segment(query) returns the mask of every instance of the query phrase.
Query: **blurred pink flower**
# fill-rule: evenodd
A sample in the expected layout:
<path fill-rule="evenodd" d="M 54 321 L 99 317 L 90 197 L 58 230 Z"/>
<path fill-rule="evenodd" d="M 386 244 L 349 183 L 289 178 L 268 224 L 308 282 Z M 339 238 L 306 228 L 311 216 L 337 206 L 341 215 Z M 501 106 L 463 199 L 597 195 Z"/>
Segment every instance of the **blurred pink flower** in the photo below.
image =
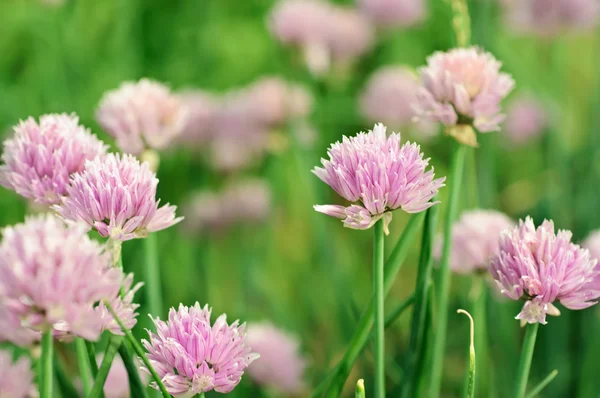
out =
<path fill-rule="evenodd" d="M 512 228 L 515 224 L 509 217 L 499 211 L 491 210 L 472 210 L 463 212 L 460 218 L 452 227 L 452 250 L 450 260 L 450 267 L 454 272 L 467 274 L 480 271 L 487 271 L 490 257 L 499 252 L 499 240 L 502 231 Z M 442 246 L 442 240 L 437 238 L 436 242 L 434 252 L 436 258 L 441 258 Z"/>
<path fill-rule="evenodd" d="M 221 195 L 215 192 L 209 191 L 199 191 L 191 194 L 182 207 L 182 211 L 184 215 L 184 219 L 182 223 L 182 227 L 186 233 L 192 235 L 209 233 L 213 233 L 217 232 L 229 224 L 231 219 L 221 202 Z"/>
<path fill-rule="evenodd" d="M 415 115 L 412 105 L 416 100 L 420 85 L 417 76 L 406 66 L 387 66 L 381 68 L 370 77 L 360 97 L 360 112 L 372 123 L 379 121 L 386 125 L 398 129 L 413 126 L 423 138 L 429 138 L 437 133 L 437 125 L 427 120 L 421 120 L 416 124 L 412 123 Z"/>
<path fill-rule="evenodd" d="M 25 347 L 30 347 L 39 342 L 41 335 L 33 330 L 26 328 L 21 325 L 21 321 L 18 315 L 12 312 L 6 307 L 4 303 L 0 302 L 0 342 L 10 342 L 18 346 Z"/>
<path fill-rule="evenodd" d="M 181 135 L 177 138 L 179 142 L 199 147 L 207 144 L 213 137 L 215 118 L 219 105 L 219 101 L 215 96 L 200 90 L 189 90 L 179 93 L 178 95 L 183 105 L 187 110 L 188 114 Z"/>
<path fill-rule="evenodd" d="M 130 391 L 129 380 L 127 370 L 120 356 L 116 355 L 114 358 L 104 385 L 104 393 L 106 398 L 130 398 Z M 140 375 L 142 382 L 146 383 L 148 379 L 148 375 L 145 372 Z M 99 367 L 103 358 L 103 354 L 97 356 L 97 361 Z M 138 361 L 136 357 L 134 361 L 137 365 Z"/>
<path fill-rule="evenodd" d="M 376 25 L 384 27 L 409 27 L 423 21 L 426 16 L 426 0 L 358 0 L 358 6 L 373 22 Z"/>
<path fill-rule="evenodd" d="M 170 92 L 169 88 L 162 84 L 148 79 L 142 79 L 137 82 L 125 82 L 117 89 L 105 93 L 100 102 L 96 115 L 99 124 L 110 134 L 115 138 L 120 149 L 124 152 L 138 155 L 148 148 L 159 150 L 166 148 L 171 141 L 180 134 L 185 126 L 187 117 L 187 110 L 182 104 L 180 98 Z"/>
<path fill-rule="evenodd" d="M 323 167 L 315 167 L 312 172 L 341 196 L 354 204 L 348 207 L 336 205 L 315 206 L 315 210 L 343 220 L 346 227 L 357 229 L 367 229 L 383 217 L 385 232 L 392 217 L 391 211 L 400 208 L 408 213 L 418 213 L 439 202 L 429 202 L 443 185 L 445 178 L 434 179 L 433 169 L 425 171 L 430 159 L 424 159 L 418 145 L 409 143 L 400 146 L 400 134 L 394 133 L 387 138 L 386 127 L 381 124 L 376 124 L 373 130 L 366 133 L 362 132 L 353 137 L 344 137 L 342 142 L 333 143 L 328 151 L 329 160 L 321 159 Z"/>
<path fill-rule="evenodd" d="M 238 320 L 228 326 L 225 314 L 221 315 L 211 327 L 211 310 L 207 305 L 203 308 L 197 303 L 192 307 L 187 307 L 180 304 L 178 311 L 171 307 L 168 321 L 164 322 L 157 318 L 153 319 L 158 334 L 149 332 L 150 341 L 142 341 L 148 352 L 148 358 L 170 394 L 189 396 L 212 390 L 223 393 L 230 393 L 240 381 L 244 371 L 259 355 L 251 352 L 251 348 L 246 345 L 245 324 L 240 325 Z"/>
<path fill-rule="evenodd" d="M 591 258 L 600 261 L 600 230 L 595 230 L 590 233 L 586 239 L 582 244 L 582 248 L 583 247 L 589 250 Z"/>
<path fill-rule="evenodd" d="M 22 356 L 13 364 L 11 351 L 3 350 L 0 353 L 0 397 L 13 398 L 30 398 L 37 397 L 36 387 L 34 383 L 34 374 L 31 369 L 32 365 L 28 357 Z"/>
<path fill-rule="evenodd" d="M 94 310 L 97 303 L 103 300 L 112 300 L 118 295 L 124 276 L 119 269 L 111 267 L 111 257 L 98 242 L 92 241 L 87 235 L 84 229 L 78 226 L 67 226 L 57 217 L 48 214 L 30 218 L 23 224 L 5 228 L 2 233 L 3 239 L 0 245 L 0 291 L 7 310 L 19 317 L 23 326 L 43 332 L 52 326 L 57 337 L 63 337 L 72 334 L 90 340 L 98 339 L 107 321 Z"/>
<path fill-rule="evenodd" d="M 299 394 L 305 389 L 304 374 L 306 367 L 306 361 L 300 354 L 300 344 L 297 338 L 277 328 L 268 322 L 248 324 L 248 333 L 246 337 L 246 341 L 254 351 L 260 355 L 261 359 L 248 368 L 248 375 L 257 383 L 268 387 L 282 394 Z"/>
<path fill-rule="evenodd" d="M 74 174 L 71 180 L 71 184 L 67 189 L 68 196 L 64 197 L 61 204 L 53 207 L 65 220 L 85 223 L 89 229 L 95 228 L 101 236 L 116 240 L 123 241 L 145 237 L 148 233 L 162 230 L 182 221 L 174 216 L 176 207 L 168 204 L 159 208 L 159 201 L 155 199 L 158 180 L 146 163 L 141 164 L 133 155 L 111 154 L 103 158 L 87 162 L 84 172 Z"/>
<path fill-rule="evenodd" d="M 481 132 L 500 131 L 500 123 L 504 120 L 504 116 L 500 112 L 500 103 L 514 87 L 514 81 L 508 74 L 500 72 L 501 63 L 490 54 L 473 47 L 465 49 L 453 49 L 447 52 L 437 52 L 428 58 L 426 67 L 419 69 L 423 86 L 418 93 L 418 99 L 414 106 L 416 114 L 421 118 L 439 122 L 447 126 L 471 124 Z"/>
<path fill-rule="evenodd" d="M 51 205 L 60 202 L 60 196 L 65 194 L 70 175 L 83 169 L 86 161 L 105 154 L 107 146 L 87 129 L 80 125 L 78 117 L 74 114 L 48 114 L 40 117 L 39 124 L 31 117 L 14 127 L 14 136 L 4 141 L 4 151 L 2 157 L 4 165 L 0 166 L 0 185 L 13 190 L 19 194 L 40 204 Z"/>
<path fill-rule="evenodd" d="M 571 31 L 587 30 L 597 26 L 600 15 L 600 3 L 596 0 L 505 0 L 505 19 L 512 29 L 525 34 L 532 34 L 545 37 L 554 36 Z"/>
<path fill-rule="evenodd" d="M 548 115 L 542 104 L 531 96 L 522 96 L 513 100 L 507 108 L 507 117 L 502 129 L 508 136 L 511 142 L 516 145 L 521 145 L 543 133 L 549 124 Z"/>
<path fill-rule="evenodd" d="M 332 62 L 348 62 L 366 53 L 373 43 L 374 35 L 373 29 L 369 22 L 355 9 L 347 8 L 316 0 L 285 0 L 278 3 L 272 11 L 270 17 L 270 29 L 282 43 L 296 45 L 303 51 L 305 60 L 310 70 L 315 74 L 319 75 L 328 71 Z"/>
<path fill-rule="evenodd" d="M 222 202 L 231 214 L 232 213 L 236 220 L 251 223 L 258 222 L 266 219 L 272 210 L 271 189 L 269 185 L 266 181 L 256 178 L 249 178 L 229 185 L 225 188 Z"/>
<path fill-rule="evenodd" d="M 521 221 L 518 227 L 503 232 L 500 237 L 500 252 L 492 256 L 490 263 L 490 272 L 503 294 L 514 300 L 525 300 L 525 306 L 515 319 L 520 319 L 522 323 L 539 323 L 546 324 L 546 315 L 560 315 L 559 311 L 552 303 L 557 300 L 565 307 L 574 310 L 580 310 L 596 304 L 596 300 L 600 295 L 598 276 L 600 271 L 596 270 L 597 259 L 591 259 L 589 251 L 571 243 L 572 235 L 570 231 L 560 230 L 555 234 L 553 221 L 545 221 L 536 229 L 532 219 L 528 216 L 525 222 Z"/>

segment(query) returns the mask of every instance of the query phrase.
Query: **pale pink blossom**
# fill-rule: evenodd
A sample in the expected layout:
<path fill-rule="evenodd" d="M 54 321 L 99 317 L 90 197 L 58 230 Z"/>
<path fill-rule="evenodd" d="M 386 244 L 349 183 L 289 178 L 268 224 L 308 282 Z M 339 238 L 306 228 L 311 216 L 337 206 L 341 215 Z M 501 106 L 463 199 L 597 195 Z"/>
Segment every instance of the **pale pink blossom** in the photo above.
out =
<path fill-rule="evenodd" d="M 13 398 L 33 398 L 38 396 L 34 382 L 35 377 L 31 369 L 32 365 L 29 359 L 23 356 L 13 363 L 11 351 L 3 350 L 0 353 L 0 397 Z"/>
<path fill-rule="evenodd" d="M 534 138 L 542 134 L 549 124 L 549 115 L 542 103 L 530 96 L 522 96 L 512 100 L 507 109 L 507 117 L 503 125 L 503 130 L 514 145 L 522 145 Z"/>
<path fill-rule="evenodd" d="M 372 20 L 375 25 L 383 27 L 409 27 L 419 23 L 425 19 L 427 11 L 426 0 L 358 0 L 358 5 L 361 11 L 363 12 Z"/>

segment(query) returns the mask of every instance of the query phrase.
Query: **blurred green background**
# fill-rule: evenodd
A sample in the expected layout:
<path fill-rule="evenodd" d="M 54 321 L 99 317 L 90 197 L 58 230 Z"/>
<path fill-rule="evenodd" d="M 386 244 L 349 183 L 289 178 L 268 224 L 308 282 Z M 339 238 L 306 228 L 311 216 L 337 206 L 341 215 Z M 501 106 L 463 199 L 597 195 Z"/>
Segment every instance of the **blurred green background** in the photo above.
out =
<path fill-rule="evenodd" d="M 197 153 L 179 148 L 162 154 L 158 198 L 180 206 L 194 189 L 215 189 L 244 176 L 261 176 L 271 184 L 273 202 L 266 220 L 191 237 L 179 225 L 158 234 L 165 303 L 169 306 L 209 302 L 215 314 L 227 313 L 230 320 L 255 321 L 268 320 L 300 337 L 309 366 L 307 381 L 314 387 L 342 354 L 371 293 L 371 232 L 344 229 L 338 221 L 312 211 L 312 204 L 338 202 L 333 192 L 310 173 L 331 142 L 372 126 L 358 113 L 357 97 L 371 73 L 382 65 L 403 64 L 418 68 L 434 50 L 446 50 L 454 45 L 450 9 L 444 0 L 430 0 L 428 20 L 414 28 L 381 33 L 374 48 L 342 78 L 314 79 L 289 48 L 284 48 L 271 36 L 265 21 L 274 0 L 76 0 L 56 7 L 36 1 L 6 0 L 0 1 L 0 129 L 6 132 L 22 118 L 53 112 L 77 112 L 83 123 L 108 142 L 114 143 L 95 122 L 94 112 L 103 93 L 125 81 L 147 77 L 168 83 L 174 90 L 196 87 L 219 93 L 251 83 L 262 76 L 274 75 L 307 85 L 315 101 L 311 121 L 318 134 L 312 148 L 298 147 L 291 138 L 286 149 L 268 155 L 257 165 L 232 175 L 212 171 Z M 520 148 L 512 149 L 501 132 L 480 137 L 481 148 L 473 151 L 468 160 L 462 207 L 497 208 L 516 218 L 530 214 L 539 222 L 545 217 L 554 219 L 560 228 L 571 228 L 578 241 L 600 225 L 598 190 L 600 179 L 600 38 L 596 31 L 544 39 L 516 36 L 501 21 L 498 3 L 488 0 L 470 1 L 473 41 L 495 55 L 517 82 L 515 93 L 530 92 L 554 105 L 555 117 L 547 135 Z M 598 396 L 600 389 L 596 374 L 600 360 L 598 309 L 581 312 L 565 312 L 540 330 L 531 378 L 534 383 L 556 368 L 560 375 L 542 395 L 547 397 Z M 488 305 L 489 350 L 494 366 L 492 374 L 480 375 L 478 396 L 508 397 L 521 341 L 515 305 L 492 293 Z M 444 383 L 444 397 L 460 396 L 467 362 L 468 323 L 454 311 L 466 305 L 471 282 L 467 277 L 454 277 Z M 408 341 L 410 317 L 405 314 L 387 333 L 389 396 L 393 396 L 404 371 L 401 364 Z M 387 303 L 390 307 L 413 292 L 418 248 L 415 244 Z M 0 225 L 22 222 L 27 204 L 13 192 L 0 191 Z M 450 138 L 441 136 L 421 146 L 440 176 L 447 175 Z M 143 256 L 141 242 L 132 240 L 124 245 L 125 269 L 139 271 Z M 349 380 L 365 377 L 368 385 L 373 367 L 371 351 L 367 346 Z M 396 211 L 386 249 L 391 249 L 408 218 Z M 246 377 L 231 396 L 259 396 L 263 393 Z M 136 333 L 142 337 L 149 322 L 142 309 Z M 442 213 L 447 187 L 440 192 Z"/>

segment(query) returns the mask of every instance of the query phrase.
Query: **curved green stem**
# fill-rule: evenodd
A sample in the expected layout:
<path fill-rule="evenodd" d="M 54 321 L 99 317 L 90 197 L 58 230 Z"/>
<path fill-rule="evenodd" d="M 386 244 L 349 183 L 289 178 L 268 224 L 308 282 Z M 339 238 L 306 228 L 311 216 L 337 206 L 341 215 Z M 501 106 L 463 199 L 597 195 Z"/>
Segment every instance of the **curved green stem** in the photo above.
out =
<path fill-rule="evenodd" d="M 89 360 L 89 364 L 91 372 L 93 379 L 95 379 L 98 372 L 98 365 L 96 361 L 96 353 L 94 343 L 85 340 L 85 344 Z"/>
<path fill-rule="evenodd" d="M 144 242 L 145 262 L 145 277 L 146 287 L 145 285 L 146 298 L 149 309 L 149 313 L 155 316 L 162 316 L 162 298 L 160 272 L 159 263 L 157 241 L 156 233 L 151 233 L 142 241 Z"/>
<path fill-rule="evenodd" d="M 373 243 L 373 286 L 375 299 L 374 304 L 375 324 L 374 322 L 375 336 L 375 398 L 385 398 L 385 324 L 384 301 L 385 297 L 384 288 L 384 231 L 383 220 L 379 220 L 374 226 Z"/>
<path fill-rule="evenodd" d="M 104 396 L 104 385 L 116 354 L 123 341 L 123 337 L 121 336 L 111 335 L 107 346 L 99 369 L 95 378 L 93 388 L 88 398 L 96 398 Z"/>
<path fill-rule="evenodd" d="M 84 394 L 87 397 L 91 390 L 91 374 L 89 358 L 87 352 L 85 341 L 81 338 L 77 337 L 75 340 L 75 346 L 78 366 L 79 368 L 79 372 Z"/>
<path fill-rule="evenodd" d="M 540 325 L 537 323 L 527 325 L 520 359 L 517 372 L 517 380 L 515 385 L 514 396 L 516 398 L 524 398 L 528 379 L 534 350 L 537 333 L 539 326 Z"/>
<path fill-rule="evenodd" d="M 52 330 L 43 333 L 42 338 L 41 376 L 39 387 L 39 392 L 40 398 L 53 398 L 53 380 L 54 376 L 53 369 L 53 360 L 54 352 Z"/>
<path fill-rule="evenodd" d="M 444 224 L 443 249 L 439 270 L 437 292 L 437 316 L 438 322 L 434 339 L 433 350 L 433 358 L 431 374 L 431 389 L 430 396 L 438 398 L 440 394 L 443 360 L 445 348 L 448 311 L 448 301 L 450 281 L 450 272 L 449 263 L 452 246 L 452 227 L 458 212 L 458 205 L 460 197 L 466 151 L 468 147 L 458 144 L 453 153 L 450 173 L 447 182 L 450 190 Z"/>
<path fill-rule="evenodd" d="M 533 388 L 529 394 L 527 394 L 526 398 L 533 398 L 537 397 L 540 392 L 558 375 L 558 370 L 555 369 L 545 378 L 536 386 Z"/>
<path fill-rule="evenodd" d="M 135 363 L 131 355 L 129 347 L 124 342 L 119 348 L 119 354 L 121 357 L 125 366 L 128 376 L 129 385 L 130 389 L 130 394 L 132 398 L 147 398 L 147 395 L 144 383 L 142 383 L 139 375 L 138 368 Z"/>

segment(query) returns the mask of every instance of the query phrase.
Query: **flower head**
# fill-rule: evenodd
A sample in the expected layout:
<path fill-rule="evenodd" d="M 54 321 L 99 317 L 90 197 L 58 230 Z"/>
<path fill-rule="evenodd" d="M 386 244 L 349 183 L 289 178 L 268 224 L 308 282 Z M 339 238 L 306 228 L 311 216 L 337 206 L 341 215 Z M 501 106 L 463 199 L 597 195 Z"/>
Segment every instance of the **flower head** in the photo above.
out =
<path fill-rule="evenodd" d="M 109 154 L 104 158 L 87 162 L 85 170 L 81 173 L 76 173 L 71 180 L 71 184 L 67 189 L 68 195 L 55 208 L 65 220 L 85 223 L 90 229 L 95 228 L 101 236 L 122 241 L 144 237 L 149 233 L 162 230 L 178 223 L 182 219 L 175 217 L 176 206 L 165 205 L 159 208 L 159 202 L 155 198 L 158 180 L 146 163 L 141 163 L 132 155 Z"/>
<path fill-rule="evenodd" d="M 315 206 L 315 210 L 343 220 L 346 227 L 357 229 L 368 229 L 379 219 L 383 218 L 386 231 L 391 218 L 390 211 L 400 208 L 408 213 L 418 213 L 428 208 L 438 202 L 430 202 L 444 182 L 445 178 L 434 179 L 433 169 L 425 171 L 429 159 L 424 159 L 418 145 L 409 143 L 400 146 L 400 135 L 396 133 L 386 137 L 386 127 L 378 123 L 371 132 L 366 133 L 362 132 L 352 138 L 344 137 L 342 141 L 332 144 L 328 152 L 329 160 L 322 159 L 322 167 L 316 167 L 312 172 L 345 199 L 354 204 L 347 207 L 337 205 Z"/>
<path fill-rule="evenodd" d="M 426 15 L 426 1 L 420 0 L 358 0 L 358 6 L 376 25 L 384 27 L 409 27 L 423 21 Z"/>
<path fill-rule="evenodd" d="M 306 367 L 306 361 L 299 352 L 299 342 L 297 338 L 277 328 L 269 322 L 248 325 L 246 340 L 253 350 L 260 355 L 260 360 L 247 369 L 249 376 L 259 384 L 267 386 L 283 394 L 300 394 L 305 386 L 303 378 Z"/>
<path fill-rule="evenodd" d="M 598 287 L 598 276 L 600 272 L 595 269 L 597 260 L 591 259 L 589 251 L 571 243 L 572 232 L 564 230 L 554 231 L 553 221 L 545 221 L 536 229 L 532 219 L 528 216 L 525 221 L 520 221 L 519 226 L 503 232 L 500 238 L 500 252 L 491 257 L 489 270 L 504 295 L 514 300 L 526 300 L 523 309 L 516 318 L 525 323 L 546 323 L 546 315 L 558 315 L 559 311 L 552 303 L 558 301 L 567 308 L 575 310 L 583 309 L 595 304 L 600 294 Z"/>
<path fill-rule="evenodd" d="M 514 85 L 513 79 L 507 74 L 500 72 L 501 63 L 490 54 L 472 47 L 464 49 L 453 49 L 447 52 L 437 52 L 428 58 L 426 67 L 419 69 L 423 86 L 419 91 L 414 107 L 417 116 L 439 122 L 448 127 L 459 125 L 473 126 L 481 132 L 497 131 L 505 116 L 500 113 L 500 102 L 512 89 Z"/>
<path fill-rule="evenodd" d="M 499 240 L 501 232 L 514 226 L 514 222 L 504 214 L 500 212 L 492 210 L 473 210 L 464 212 L 456 223 L 452 226 L 452 250 L 450 260 L 450 267 L 454 272 L 463 273 L 471 273 L 477 271 L 487 271 L 488 263 L 491 256 L 499 253 Z M 441 258 L 442 243 L 441 239 L 436 242 L 435 253 L 437 258 Z"/>
<path fill-rule="evenodd" d="M 516 145 L 520 145 L 543 133 L 544 129 L 549 125 L 548 114 L 541 103 L 532 97 L 526 96 L 522 96 L 512 101 L 507 109 L 507 117 L 503 127 L 511 142 Z"/>
<path fill-rule="evenodd" d="M 178 138 L 178 141 L 184 144 L 191 144 L 197 147 L 204 145 L 212 139 L 213 135 L 215 120 L 219 105 L 218 99 L 214 96 L 200 90 L 188 90 L 177 94 L 186 110 L 187 109 L 188 115 L 181 134 Z"/>
<path fill-rule="evenodd" d="M 169 88 L 162 84 L 148 79 L 142 79 L 138 82 L 125 82 L 117 89 L 105 93 L 100 103 L 96 116 L 99 124 L 116 139 L 121 151 L 137 155 L 149 148 L 159 150 L 164 149 L 175 137 L 179 135 L 185 126 L 187 115 L 187 110 L 182 104 L 180 98 L 170 92 Z"/>
<path fill-rule="evenodd" d="M 77 116 L 64 114 L 48 114 L 40 117 L 39 124 L 31 117 L 14 127 L 14 136 L 4 142 L 4 151 L 2 157 L 4 165 L 0 166 L 0 185 L 13 190 L 26 198 L 31 199 L 43 205 L 51 205 L 59 202 L 61 196 L 65 194 L 70 175 L 83 169 L 86 160 L 105 154 L 107 147 L 87 129 L 80 125 Z"/>
<path fill-rule="evenodd" d="M 69 335 L 80 336 L 89 340 L 96 340 L 105 327 L 107 320 L 100 316 L 96 308 L 98 302 L 116 299 L 124 278 L 120 269 L 111 267 L 111 256 L 103 250 L 103 246 L 88 237 L 84 228 L 77 226 L 67 226 L 57 217 L 50 215 L 44 215 L 30 218 L 23 224 L 5 228 L 2 233 L 3 239 L 0 245 L 0 287 L 3 303 L 9 311 L 20 319 L 22 326 L 39 331 L 53 330 L 58 337 Z"/>
<path fill-rule="evenodd" d="M 23 356 L 13 363 L 11 351 L 3 350 L 0 353 L 0 397 L 15 398 L 33 398 L 36 394 L 36 390 L 34 382 L 34 374 L 31 370 L 31 364 L 29 359 Z"/>
<path fill-rule="evenodd" d="M 246 344 L 245 324 L 239 325 L 238 320 L 228 326 L 225 314 L 221 315 L 211 327 L 211 310 L 207 305 L 203 309 L 197 302 L 193 307 L 179 306 L 178 310 L 171 308 L 168 321 L 164 322 L 157 318 L 153 319 L 157 330 L 156 334 L 149 332 L 149 341 L 144 340 L 143 343 L 148 352 L 148 358 L 170 394 L 175 395 L 189 394 L 191 395 L 212 390 L 223 393 L 231 392 L 240 381 L 245 369 L 258 357 Z"/>
<path fill-rule="evenodd" d="M 0 303 L 0 342 L 10 342 L 18 346 L 25 347 L 30 347 L 38 342 L 41 337 L 40 333 L 22 326 L 20 317 L 8 309 L 4 303 Z"/>
<path fill-rule="evenodd" d="M 591 232 L 581 245 L 583 247 L 590 251 L 590 257 L 594 258 L 600 262 L 600 228 L 596 230 Z M 600 267 L 600 263 L 598 264 Z"/>

